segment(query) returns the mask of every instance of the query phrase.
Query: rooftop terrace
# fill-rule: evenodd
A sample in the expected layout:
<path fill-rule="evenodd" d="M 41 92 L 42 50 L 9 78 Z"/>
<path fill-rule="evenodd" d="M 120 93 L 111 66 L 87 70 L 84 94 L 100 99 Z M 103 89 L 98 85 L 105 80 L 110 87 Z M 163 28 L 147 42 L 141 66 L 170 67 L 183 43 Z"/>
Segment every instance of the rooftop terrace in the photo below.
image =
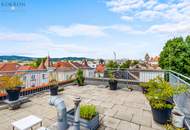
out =
<path fill-rule="evenodd" d="M 153 121 L 151 112 L 150 107 L 147 100 L 143 94 L 139 91 L 130 91 L 126 89 L 121 89 L 114 91 L 110 90 L 103 85 L 88 85 L 81 87 L 70 85 L 72 86 L 65 87 L 64 91 L 60 92 L 60 95 L 64 100 L 68 110 L 74 107 L 73 98 L 76 96 L 80 96 L 82 99 L 82 104 L 88 103 L 96 105 L 97 109 L 100 114 L 100 120 L 101 124 L 99 130 L 163 130 L 164 128 Z M 43 119 L 43 126 L 49 127 L 56 122 L 56 118 L 57 114 L 55 108 L 49 105 L 48 102 L 49 97 L 50 97 L 48 92 L 44 92 L 44 93 L 33 96 L 30 98 L 31 102 L 28 102 L 22 105 L 20 109 L 16 110 L 10 110 L 6 109 L 4 110 L 0 110 L 0 130 L 8 130 L 12 129 L 11 122 L 15 121 L 32 114 L 37 116 Z"/>

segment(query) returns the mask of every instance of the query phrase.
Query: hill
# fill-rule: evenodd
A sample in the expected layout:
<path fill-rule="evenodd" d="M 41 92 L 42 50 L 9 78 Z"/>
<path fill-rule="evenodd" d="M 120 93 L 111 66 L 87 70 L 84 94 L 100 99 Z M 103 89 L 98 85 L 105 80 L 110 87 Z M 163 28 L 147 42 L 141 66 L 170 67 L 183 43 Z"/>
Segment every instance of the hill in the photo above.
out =
<path fill-rule="evenodd" d="M 5 61 L 3 60 L 10 61 L 33 61 L 39 58 L 44 58 L 42 57 L 33 57 L 19 56 L 14 55 L 8 56 L 2 55 L 4 56 L 0 56 L 0 61 Z M 72 60 L 73 61 L 86 59 L 89 60 L 93 60 L 93 59 L 82 57 L 64 57 L 60 58 L 52 58 L 51 57 L 52 61 L 67 60 Z"/>

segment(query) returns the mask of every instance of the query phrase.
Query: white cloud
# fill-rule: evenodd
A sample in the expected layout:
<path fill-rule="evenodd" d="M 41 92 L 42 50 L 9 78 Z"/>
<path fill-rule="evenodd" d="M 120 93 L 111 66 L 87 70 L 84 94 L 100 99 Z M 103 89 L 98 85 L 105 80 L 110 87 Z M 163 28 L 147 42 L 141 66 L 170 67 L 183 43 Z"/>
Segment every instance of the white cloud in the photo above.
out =
<path fill-rule="evenodd" d="M 155 5 L 154 10 L 159 11 L 160 11 L 164 10 L 168 8 L 168 5 L 166 4 L 160 4 L 156 6 Z"/>
<path fill-rule="evenodd" d="M 75 24 L 68 27 L 62 26 L 56 26 L 58 25 L 51 26 L 48 28 L 48 32 L 57 34 L 57 35 L 66 37 L 79 36 L 84 36 L 95 37 L 99 37 L 106 36 L 106 34 L 101 27 L 94 25 L 79 24 Z"/>
<path fill-rule="evenodd" d="M 126 21 L 132 21 L 133 19 L 133 17 L 129 16 L 121 16 L 121 20 L 122 19 Z"/>
<path fill-rule="evenodd" d="M 151 20 L 156 18 L 157 19 L 158 19 L 164 15 L 158 11 L 144 10 L 146 11 L 142 11 L 137 13 L 136 14 L 135 16 L 139 19 L 141 19 L 145 21 L 151 21 Z"/>
<path fill-rule="evenodd" d="M 110 0 L 106 2 L 107 6 L 109 7 L 111 11 L 120 13 L 122 12 L 126 12 L 131 10 L 132 9 L 136 9 L 140 7 L 144 4 L 143 0 Z"/>
<path fill-rule="evenodd" d="M 190 23 L 188 22 L 181 22 L 179 23 L 173 23 L 167 24 L 155 25 L 151 26 L 148 30 L 148 32 L 164 33 L 190 33 Z"/>
<path fill-rule="evenodd" d="M 123 24 L 116 24 L 114 25 L 107 26 L 104 28 L 109 29 L 111 29 L 117 31 L 124 32 L 130 34 L 143 34 L 143 31 L 135 29 L 127 25 Z"/>
<path fill-rule="evenodd" d="M 23 42 L 21 41 L 25 42 L 29 42 L 37 40 L 39 41 L 40 40 L 44 40 L 42 41 L 47 40 L 49 39 L 43 35 L 36 33 L 0 33 L 0 41 L 14 41 Z"/>
<path fill-rule="evenodd" d="M 176 21 L 180 22 L 189 20 L 190 22 L 190 1 L 188 0 L 174 0 L 176 1 L 169 0 L 161 2 L 157 0 L 107 0 L 106 4 L 110 11 L 111 10 L 113 12 L 119 13 L 121 18 L 121 19 L 125 20 L 125 15 L 126 17 L 127 15 L 126 19 L 130 18 L 135 20 L 140 18 L 142 20 L 147 21 L 147 19 L 152 21 L 157 20 L 159 17 L 160 21 L 176 22 Z"/>

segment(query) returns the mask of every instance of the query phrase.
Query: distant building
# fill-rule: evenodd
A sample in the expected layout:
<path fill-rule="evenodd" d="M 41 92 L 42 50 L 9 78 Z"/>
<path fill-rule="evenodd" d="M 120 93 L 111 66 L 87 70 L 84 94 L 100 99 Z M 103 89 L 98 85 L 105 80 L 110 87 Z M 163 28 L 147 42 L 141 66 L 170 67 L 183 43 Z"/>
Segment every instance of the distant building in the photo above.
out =
<path fill-rule="evenodd" d="M 101 64 L 97 65 L 95 73 L 95 77 L 100 78 L 104 77 L 105 66 L 104 62 L 100 62 L 100 63 Z"/>
<path fill-rule="evenodd" d="M 27 87 L 32 87 L 39 86 L 45 84 L 49 83 L 48 82 L 48 74 L 47 69 L 43 68 L 45 69 L 40 68 L 36 68 L 29 66 L 21 66 L 17 71 L 17 75 L 18 73 L 21 77 L 24 83 L 24 85 L 22 86 Z"/>
<path fill-rule="evenodd" d="M 84 73 L 84 77 L 94 77 L 94 75 L 95 69 L 89 66 L 87 60 L 85 60 L 87 59 L 83 60 L 81 64 L 77 62 L 70 62 L 72 66 L 76 68 L 77 69 L 82 69 Z"/>
<path fill-rule="evenodd" d="M 0 76 L 1 76 L 5 75 L 10 76 L 14 75 L 20 66 L 18 63 L 15 63 L 7 62 L 5 63 L 1 63 L 0 66 Z"/>
<path fill-rule="evenodd" d="M 65 62 L 58 61 L 60 62 L 55 62 L 57 63 L 53 64 L 53 68 L 54 66 L 56 71 L 58 78 L 57 76 L 58 80 L 58 81 L 62 81 L 72 79 L 70 78 L 74 78 L 76 72 L 76 68 L 75 68 L 67 61 L 63 61 Z"/>
<path fill-rule="evenodd" d="M 161 68 L 159 66 L 159 56 L 151 57 L 150 58 L 149 55 L 145 56 L 146 58 L 143 63 L 142 61 L 140 62 L 138 62 L 140 63 L 130 67 L 130 69 L 138 69 L 147 70 L 145 69 L 150 70 L 161 70 Z"/>

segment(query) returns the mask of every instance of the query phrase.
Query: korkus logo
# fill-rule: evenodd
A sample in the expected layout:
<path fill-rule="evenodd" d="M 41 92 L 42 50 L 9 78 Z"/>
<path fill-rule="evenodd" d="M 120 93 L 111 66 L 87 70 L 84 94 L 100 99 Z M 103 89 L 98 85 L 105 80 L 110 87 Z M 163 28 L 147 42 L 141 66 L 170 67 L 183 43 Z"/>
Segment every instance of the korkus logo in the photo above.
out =
<path fill-rule="evenodd" d="M 0 0 L 0 11 L 15 11 L 20 10 L 25 8 L 26 4 L 27 3 L 23 0 Z"/>

